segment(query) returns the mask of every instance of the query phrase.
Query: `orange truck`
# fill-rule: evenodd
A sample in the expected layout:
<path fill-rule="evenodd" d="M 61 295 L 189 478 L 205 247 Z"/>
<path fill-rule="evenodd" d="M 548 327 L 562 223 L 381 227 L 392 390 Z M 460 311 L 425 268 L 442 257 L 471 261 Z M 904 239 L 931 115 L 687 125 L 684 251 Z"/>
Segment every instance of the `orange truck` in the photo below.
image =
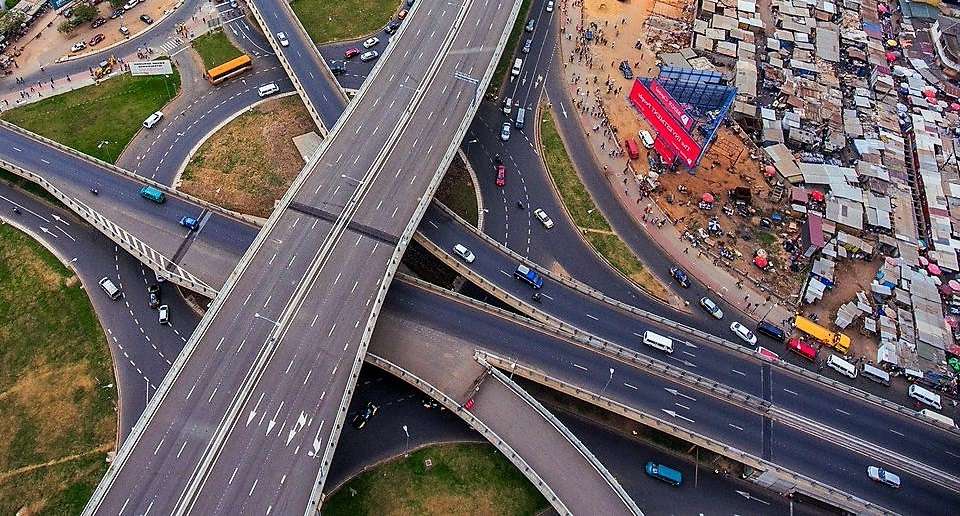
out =
<path fill-rule="evenodd" d="M 795 327 L 815 340 L 825 345 L 833 348 L 840 353 L 846 353 L 850 347 L 850 338 L 842 333 L 831 331 L 807 318 L 801 316 L 797 316 L 795 322 Z"/>

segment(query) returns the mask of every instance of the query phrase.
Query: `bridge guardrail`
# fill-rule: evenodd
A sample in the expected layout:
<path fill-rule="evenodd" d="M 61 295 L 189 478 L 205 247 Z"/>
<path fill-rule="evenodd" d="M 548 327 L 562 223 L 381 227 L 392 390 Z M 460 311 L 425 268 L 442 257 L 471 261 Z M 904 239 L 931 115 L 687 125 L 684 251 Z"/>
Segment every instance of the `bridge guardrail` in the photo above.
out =
<path fill-rule="evenodd" d="M 251 0 L 247 4 L 251 12 L 256 20 L 282 66 L 296 89 L 300 95 L 302 101 L 321 132 L 321 136 L 326 137 L 329 132 L 319 113 L 307 94 L 305 89 L 299 78 L 294 72 L 276 39 L 276 35 L 272 32 L 266 23 L 264 18 L 257 7 L 256 2 Z M 298 20 L 298 24 L 306 37 L 305 40 L 312 43 L 312 41 Z M 291 11 L 292 18 L 298 19 Z M 289 9 L 289 5 L 285 8 Z"/>
<path fill-rule="evenodd" d="M 370 363 L 387 371 L 410 384 L 441 403 L 449 410 L 460 417 L 492 444 L 522 472 L 560 514 L 573 515 L 552 489 L 534 469 L 502 438 L 492 430 L 484 423 L 454 399 L 428 382 L 394 363 L 372 353 L 367 353 L 365 360 Z"/>
<path fill-rule="evenodd" d="M 643 516 L 643 513 L 617 480 L 609 471 L 596 457 L 567 427 L 539 402 L 501 371 L 485 360 L 482 354 L 475 352 L 475 359 L 483 366 L 499 381 L 523 400 L 554 427 L 591 465 L 604 479 L 626 506 L 631 513 Z"/>
<path fill-rule="evenodd" d="M 582 331 L 546 314 L 542 314 L 544 327 L 552 329 L 552 334 L 610 358 L 676 383 L 683 384 L 718 399 L 788 425 L 820 439 L 857 450 L 863 455 L 895 464 L 903 470 L 936 484 L 941 484 L 960 493 L 960 479 L 939 470 L 925 466 L 912 459 L 885 449 L 819 422 L 792 413 L 758 397 L 729 387 L 719 382 L 685 370 L 639 352 Z M 489 293 L 522 312 L 525 302 L 496 286 L 449 255 L 441 252 L 440 248 L 422 236 L 417 239 L 429 251 Z"/>
<path fill-rule="evenodd" d="M 202 207 L 206 209 L 254 226 L 263 226 L 262 221 L 258 218 L 227 209 L 189 194 L 175 190 L 168 186 L 146 177 L 135 174 L 127 170 L 76 150 L 60 143 L 22 128 L 4 120 L 0 120 L 0 126 L 47 145 L 78 158 L 86 161 L 136 182 L 148 185 Z"/>
<path fill-rule="evenodd" d="M 440 202 L 435 202 L 437 206 L 448 215 L 477 236 L 519 262 L 534 268 L 543 276 L 566 286 L 595 299 L 637 316 L 667 327 L 679 332 L 686 333 L 739 354 L 751 357 L 757 360 L 767 360 L 754 351 L 727 340 L 611 298 L 598 290 L 570 277 L 559 275 L 520 255 L 478 230 Z M 954 428 L 950 429 L 919 416 L 917 412 L 886 399 L 779 359 L 777 365 L 795 375 L 820 383 L 850 396 L 859 398 L 927 425 L 960 436 L 960 429 Z M 518 309 L 531 316 L 539 319 L 544 317 L 537 308 L 524 302 Z M 565 323 L 564 328 L 575 333 L 581 330 Z M 455 269 L 459 271 L 464 267 L 454 259 Z M 434 246 L 441 253 L 449 255 L 445 249 Z M 417 240 L 422 243 L 422 239 Z"/>
<path fill-rule="evenodd" d="M 212 298 L 216 296 L 217 290 L 208 285 L 176 263 L 168 259 L 160 253 L 121 227 L 88 206 L 68 196 L 43 177 L 4 160 L 0 159 L 0 167 L 39 185 L 63 203 L 84 220 L 97 229 L 115 243 L 169 280 L 191 290 Z"/>
<path fill-rule="evenodd" d="M 782 485 L 784 480 L 798 491 L 815 498 L 829 501 L 846 510 L 860 514 L 893 514 L 891 511 L 865 500 L 834 488 L 816 480 L 784 468 L 736 448 L 728 446 L 711 438 L 635 409 L 613 400 L 573 385 L 512 360 L 482 351 L 478 351 L 488 363 L 509 370 L 513 373 L 618 414 L 658 430 L 677 436 L 697 445 L 762 471 L 775 474 L 780 482 L 771 482 Z"/>

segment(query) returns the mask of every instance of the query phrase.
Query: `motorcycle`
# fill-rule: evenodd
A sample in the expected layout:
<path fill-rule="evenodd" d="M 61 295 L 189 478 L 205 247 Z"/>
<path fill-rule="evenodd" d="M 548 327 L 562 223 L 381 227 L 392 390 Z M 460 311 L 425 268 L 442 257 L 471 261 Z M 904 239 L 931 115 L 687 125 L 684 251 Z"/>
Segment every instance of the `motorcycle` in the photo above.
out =
<path fill-rule="evenodd" d="M 13 210 L 14 213 L 19 215 L 20 213 L 21 215 L 21 211 L 18 207 L 14 207 Z"/>
<path fill-rule="evenodd" d="M 99 193 L 98 189 L 94 188 L 90 188 L 89 191 L 94 195 L 98 195 Z"/>
<path fill-rule="evenodd" d="M 541 295 L 538 293 L 534 293 L 532 296 L 532 300 L 538 303 L 542 303 Z"/>
<path fill-rule="evenodd" d="M 516 204 L 519 209 L 524 209 L 525 207 L 522 201 L 517 201 L 517 203 Z"/>

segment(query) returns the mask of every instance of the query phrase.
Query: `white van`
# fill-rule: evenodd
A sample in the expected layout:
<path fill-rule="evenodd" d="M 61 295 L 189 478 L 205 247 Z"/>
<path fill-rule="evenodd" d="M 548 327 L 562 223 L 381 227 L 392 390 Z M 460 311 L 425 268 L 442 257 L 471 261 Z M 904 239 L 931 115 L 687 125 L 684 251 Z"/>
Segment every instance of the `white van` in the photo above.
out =
<path fill-rule="evenodd" d="M 647 345 L 655 349 L 669 353 L 673 353 L 673 341 L 669 338 L 650 331 L 645 331 L 643 335 L 643 342 Z"/>
<path fill-rule="evenodd" d="M 149 116 L 143 123 L 142 126 L 147 129 L 150 129 L 157 125 L 164 116 L 162 112 L 158 111 Z"/>
<path fill-rule="evenodd" d="M 513 67 L 511 71 L 511 79 L 519 76 L 520 75 L 523 62 L 522 58 L 516 58 Z"/>
<path fill-rule="evenodd" d="M 869 364 L 864 364 L 861 372 L 862 376 L 888 387 L 891 380 L 889 373 L 879 368 Z"/>
<path fill-rule="evenodd" d="M 937 394 L 915 384 L 911 384 L 908 389 L 909 396 L 926 405 L 938 410 L 942 410 L 941 399 L 940 395 Z"/>
<path fill-rule="evenodd" d="M 517 109 L 517 113 L 514 126 L 518 129 L 523 129 L 525 122 L 525 109 L 521 107 Z"/>
<path fill-rule="evenodd" d="M 639 138 L 644 146 L 648 149 L 653 148 L 654 144 L 654 139 L 652 135 L 648 131 L 644 130 L 640 130 L 638 133 Z"/>
<path fill-rule="evenodd" d="M 99 284 L 104 291 L 111 299 L 116 300 L 121 296 L 121 290 L 107 277 L 103 277 L 99 282 Z"/>
<path fill-rule="evenodd" d="M 508 97 L 504 99 L 503 108 L 503 112 L 504 114 L 509 116 L 511 114 L 512 110 L 512 104 L 513 106 L 512 98 Z"/>
<path fill-rule="evenodd" d="M 929 409 L 923 409 L 919 411 L 920 415 L 928 418 L 934 421 L 942 424 L 949 427 L 956 428 L 956 424 L 952 418 L 945 416 L 934 411 Z"/>
<path fill-rule="evenodd" d="M 831 354 L 827 360 L 827 365 L 839 373 L 852 379 L 857 378 L 857 368 L 851 363 L 835 355 Z"/>
<path fill-rule="evenodd" d="M 258 95 L 262 98 L 270 95 L 279 91 L 279 87 L 274 83 L 269 83 L 264 85 L 263 85 L 258 88 Z"/>

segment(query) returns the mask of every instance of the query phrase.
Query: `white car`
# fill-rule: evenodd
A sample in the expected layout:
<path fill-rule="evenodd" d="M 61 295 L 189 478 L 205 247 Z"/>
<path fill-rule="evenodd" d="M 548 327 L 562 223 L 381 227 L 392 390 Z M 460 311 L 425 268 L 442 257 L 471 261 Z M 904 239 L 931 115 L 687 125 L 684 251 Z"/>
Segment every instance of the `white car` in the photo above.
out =
<path fill-rule="evenodd" d="M 549 229 L 553 227 L 554 223 L 551 218 L 547 215 L 543 209 L 537 208 L 534 212 L 535 217 L 542 223 L 545 228 Z"/>
<path fill-rule="evenodd" d="M 554 3 L 553 1 L 548 1 L 546 4 L 546 8 L 544 9 L 548 12 L 552 12 L 554 7 Z"/>
<path fill-rule="evenodd" d="M 876 466 L 868 466 L 867 471 L 868 477 L 873 480 L 898 489 L 901 485 L 900 477 L 881 468 Z"/>
<path fill-rule="evenodd" d="M 714 301 L 707 297 L 702 297 L 699 302 L 700 304 L 710 315 L 719 320 L 723 318 L 723 312 L 719 307 Z"/>
<path fill-rule="evenodd" d="M 270 95 L 275 93 L 279 91 L 279 87 L 274 83 L 268 83 L 258 88 L 258 95 L 262 98 Z"/>
<path fill-rule="evenodd" d="M 510 138 L 511 129 L 511 125 L 508 121 L 502 124 L 501 130 L 500 137 L 502 141 L 508 141 Z"/>
<path fill-rule="evenodd" d="M 375 50 L 371 50 L 360 55 L 360 60 L 364 62 L 368 62 L 373 60 L 379 57 L 379 53 Z"/>
<path fill-rule="evenodd" d="M 86 44 L 85 43 L 81 41 L 74 44 L 71 48 L 71 52 L 79 52 L 85 49 L 86 48 Z"/>
<path fill-rule="evenodd" d="M 145 129 L 150 129 L 156 126 L 164 116 L 162 112 L 158 111 L 149 116 L 142 124 Z"/>
<path fill-rule="evenodd" d="M 473 263 L 475 259 L 475 255 L 467 248 L 463 245 L 458 243 L 453 248 L 455 254 L 462 258 L 465 262 L 469 263 Z"/>
<path fill-rule="evenodd" d="M 278 42 L 282 47 L 286 47 L 289 46 L 289 42 L 284 32 L 279 32 L 276 34 Z"/>
<path fill-rule="evenodd" d="M 379 39 L 376 37 L 371 37 L 367 39 L 362 43 L 362 47 L 369 49 L 375 46 L 379 43 Z"/>
<path fill-rule="evenodd" d="M 169 324 L 169 306 L 165 304 L 164 305 L 160 305 L 158 310 L 159 314 L 158 321 L 159 319 L 159 324 L 165 325 Z"/>
<path fill-rule="evenodd" d="M 752 332 L 745 326 L 738 322 L 735 321 L 730 324 L 730 330 L 736 334 L 742 340 L 752 346 L 757 343 L 757 336 Z"/>
<path fill-rule="evenodd" d="M 128 11 L 137 6 L 139 2 L 138 0 L 130 0 L 123 5 L 123 10 Z"/>

